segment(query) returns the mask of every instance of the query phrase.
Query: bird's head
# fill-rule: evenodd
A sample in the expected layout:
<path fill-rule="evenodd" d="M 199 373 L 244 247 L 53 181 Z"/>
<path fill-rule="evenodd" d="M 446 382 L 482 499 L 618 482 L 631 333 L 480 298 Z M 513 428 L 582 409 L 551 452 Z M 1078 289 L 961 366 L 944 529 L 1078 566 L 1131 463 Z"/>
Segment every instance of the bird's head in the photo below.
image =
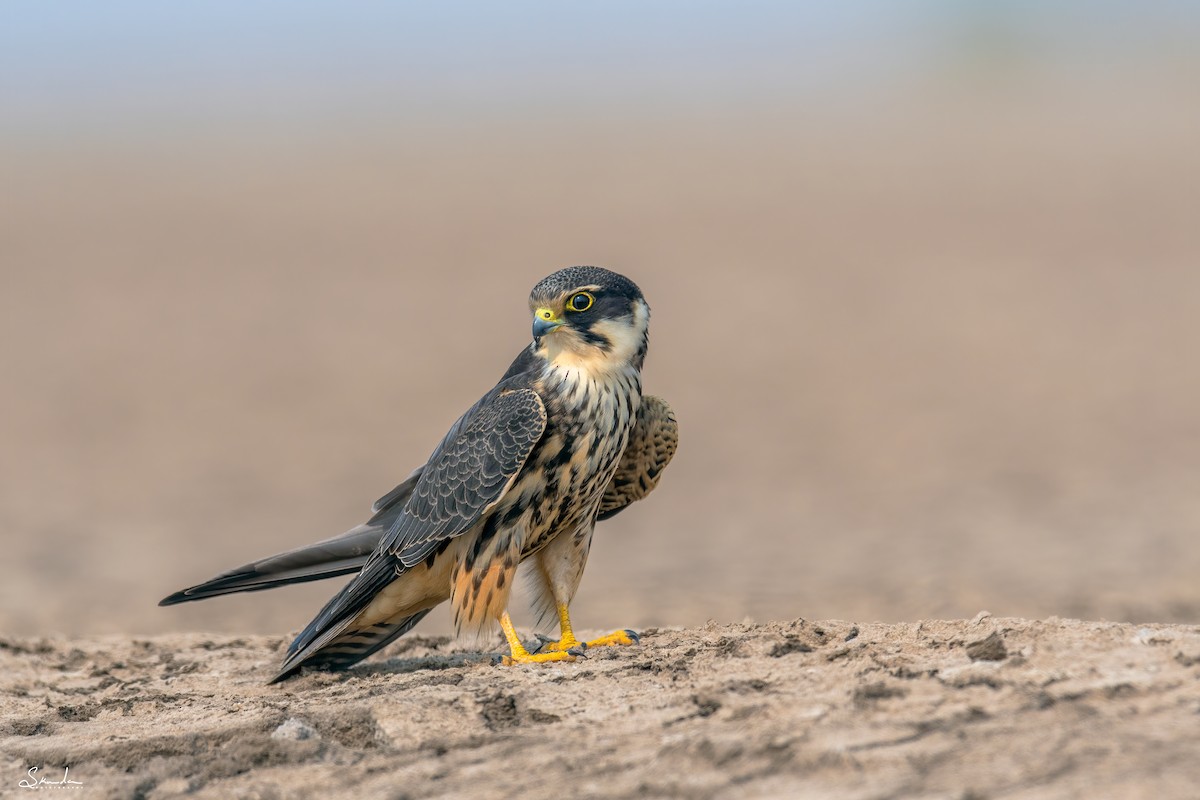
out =
<path fill-rule="evenodd" d="M 603 372 L 630 366 L 640 368 L 646 352 L 649 308 L 639 288 L 624 276 L 599 267 L 578 266 L 562 269 L 541 280 L 532 290 L 529 302 L 533 317 L 534 351 L 557 366 L 582 368 L 590 372 Z"/>

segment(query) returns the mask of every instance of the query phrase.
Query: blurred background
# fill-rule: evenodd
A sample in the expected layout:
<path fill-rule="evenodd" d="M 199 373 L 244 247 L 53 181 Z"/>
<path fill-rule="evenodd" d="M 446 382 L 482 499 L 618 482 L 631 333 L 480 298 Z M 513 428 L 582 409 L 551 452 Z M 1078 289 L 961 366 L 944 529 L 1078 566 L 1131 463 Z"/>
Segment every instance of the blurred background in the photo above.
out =
<path fill-rule="evenodd" d="M 681 419 L 682 447 L 656 495 L 600 528 L 574 616 L 582 629 L 802 617 L 889 621 L 976 614 L 1197 622 L 1200 607 L 1200 11 L 1190 3 L 867 2 L 845 4 L 618 2 L 587 8 L 558 4 L 111 3 L 6 5 L 0 39 L 0 631 L 24 634 L 204 630 L 283 633 L 303 626 L 341 581 L 160 609 L 159 597 L 253 558 L 331 535 L 363 521 L 372 502 L 422 462 L 455 417 L 490 387 L 530 336 L 526 293 L 540 277 L 568 264 L 603 264 L 637 280 L 655 310 L 645 388 L 670 400 Z M 446 632 L 449 618 L 439 611 L 421 630 Z"/>

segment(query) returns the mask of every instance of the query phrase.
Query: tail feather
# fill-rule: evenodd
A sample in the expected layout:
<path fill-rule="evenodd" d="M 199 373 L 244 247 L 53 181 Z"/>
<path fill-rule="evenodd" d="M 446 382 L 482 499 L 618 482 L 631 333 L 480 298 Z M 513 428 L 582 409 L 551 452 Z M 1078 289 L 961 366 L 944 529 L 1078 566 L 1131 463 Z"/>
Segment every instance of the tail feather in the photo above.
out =
<path fill-rule="evenodd" d="M 301 662 L 288 666 L 292 659 L 288 660 L 281 672 L 271 680 L 272 684 L 285 680 L 298 672 L 302 666 L 331 671 L 344 670 L 372 655 L 415 627 L 432 609 L 425 609 L 416 613 L 362 629 L 348 630 L 337 636 Z"/>
<path fill-rule="evenodd" d="M 159 601 L 160 607 L 233 593 L 260 591 L 291 584 L 325 579 L 358 572 L 375 549 L 385 529 L 368 523 L 339 536 L 255 561 L 223 573 L 203 583 L 176 592 Z"/>
<path fill-rule="evenodd" d="M 377 594 L 386 586 L 397 578 L 396 561 L 390 557 L 381 557 L 368 562 L 359 574 L 332 598 L 290 645 L 280 672 L 270 683 L 282 680 L 292 674 L 311 660 L 315 663 L 321 663 L 321 653 L 327 646 L 331 646 L 344 635 L 351 636 L 370 630 L 372 626 L 351 629 L 351 625 Z"/>
<path fill-rule="evenodd" d="M 223 573 L 205 582 L 174 593 L 159 602 L 160 607 L 233 593 L 259 591 L 296 583 L 326 579 L 359 571 L 376 548 L 383 535 L 397 520 L 423 471 L 418 469 L 373 505 L 373 516 L 366 522 L 338 536 L 261 559 Z"/>

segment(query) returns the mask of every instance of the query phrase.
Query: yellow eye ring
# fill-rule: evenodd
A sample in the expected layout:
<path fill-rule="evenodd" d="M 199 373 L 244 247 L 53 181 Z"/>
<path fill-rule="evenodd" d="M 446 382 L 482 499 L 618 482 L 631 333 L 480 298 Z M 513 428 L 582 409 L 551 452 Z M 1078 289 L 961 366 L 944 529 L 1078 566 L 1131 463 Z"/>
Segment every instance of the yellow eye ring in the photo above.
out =
<path fill-rule="evenodd" d="M 594 297 L 587 292 L 578 292 L 568 299 L 566 306 L 567 310 L 578 312 L 582 312 L 587 310 L 594 304 Z"/>

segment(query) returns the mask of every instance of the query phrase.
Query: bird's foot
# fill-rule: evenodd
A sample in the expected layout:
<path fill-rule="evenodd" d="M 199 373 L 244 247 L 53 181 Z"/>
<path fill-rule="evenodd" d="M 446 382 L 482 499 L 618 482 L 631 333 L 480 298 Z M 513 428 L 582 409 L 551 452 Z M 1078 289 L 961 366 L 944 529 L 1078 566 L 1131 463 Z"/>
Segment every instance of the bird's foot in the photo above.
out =
<path fill-rule="evenodd" d="M 627 646 L 640 643 L 640 636 L 632 630 L 628 629 L 622 629 L 601 637 L 589 641 L 585 644 L 589 647 L 614 646 Z"/>
<path fill-rule="evenodd" d="M 510 666 L 518 664 L 541 663 L 563 661 L 572 661 L 584 655 L 582 648 L 543 653 L 541 652 L 529 653 L 517 634 L 509 616 L 506 611 L 501 614 L 499 621 L 509 646 L 510 654 L 501 658 L 499 664 L 506 666 Z"/>
<path fill-rule="evenodd" d="M 572 649 L 568 650 L 530 653 L 523 650 L 501 657 L 499 664 L 505 666 L 511 666 L 522 664 L 575 661 L 577 657 L 584 656 L 582 649 Z"/>
<path fill-rule="evenodd" d="M 635 631 L 625 629 L 585 642 L 580 642 L 572 634 L 559 640 L 553 640 L 548 637 L 537 635 L 541 643 L 536 652 L 540 653 L 567 652 L 575 649 L 585 649 L 591 647 L 614 646 L 626 646 L 635 644 L 640 642 L 640 637 Z"/>

